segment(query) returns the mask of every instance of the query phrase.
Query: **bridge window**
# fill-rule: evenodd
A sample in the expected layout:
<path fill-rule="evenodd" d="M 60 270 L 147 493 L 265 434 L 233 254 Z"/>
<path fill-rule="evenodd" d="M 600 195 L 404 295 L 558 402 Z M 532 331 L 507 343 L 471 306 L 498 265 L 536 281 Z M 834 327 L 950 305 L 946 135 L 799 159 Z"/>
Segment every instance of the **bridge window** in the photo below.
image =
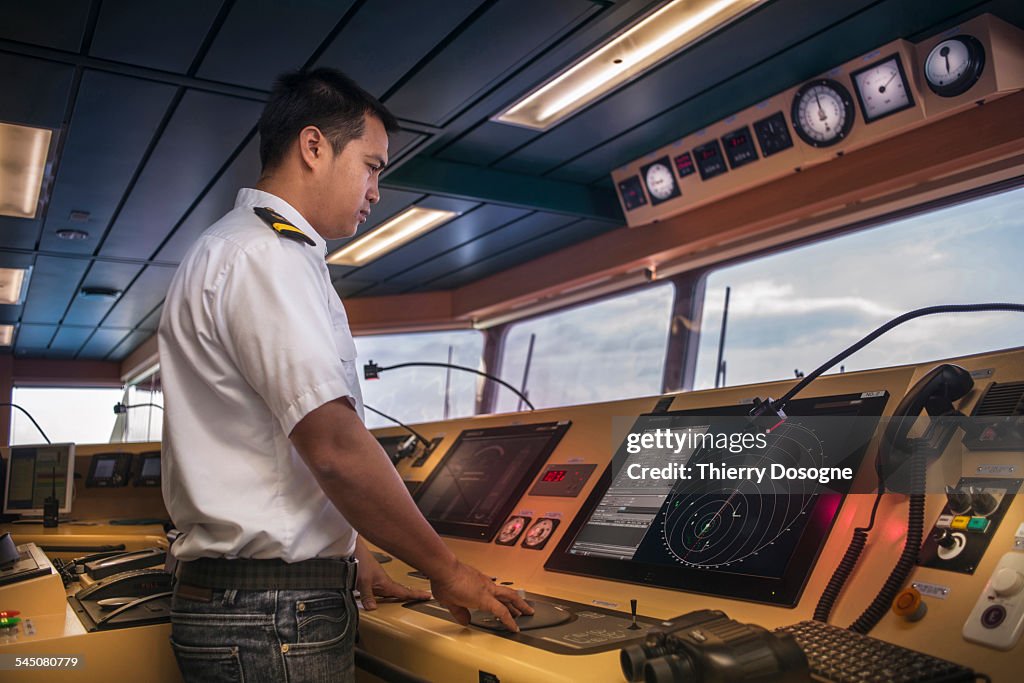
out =
<path fill-rule="evenodd" d="M 114 405 L 123 399 L 124 389 L 118 387 L 108 388 L 30 387 L 13 387 L 12 401 L 23 408 L 33 417 L 52 442 L 105 443 L 110 441 L 115 425 Z M 28 418 L 19 410 L 11 408 L 11 445 L 45 443 L 44 438 Z"/>
<path fill-rule="evenodd" d="M 502 379 L 519 388 L 525 387 L 528 398 L 537 408 L 591 403 L 660 393 L 675 289 L 671 282 L 651 286 L 619 296 L 536 317 L 513 324 L 507 331 L 500 366 Z M 515 394 L 503 388 L 498 391 L 496 411 L 505 412 L 524 408 Z"/>
<path fill-rule="evenodd" d="M 694 389 L 716 387 L 716 373 L 726 288 L 730 288 L 724 345 L 725 386 L 791 378 L 798 373 L 806 373 L 887 321 L 912 309 L 940 304 L 1024 301 L 1024 281 L 1020 273 L 1024 255 L 1024 189 L 1020 187 L 927 210 L 875 227 L 717 269 L 707 275 Z M 845 360 L 842 367 L 846 371 L 913 363 L 1024 345 L 1024 315 L 1009 313 L 978 313 L 959 315 L 934 315 L 902 324 Z"/>
<path fill-rule="evenodd" d="M 475 414 L 478 375 L 470 373 L 433 367 L 408 367 L 381 372 L 379 379 L 363 381 L 362 388 L 366 404 L 407 424 L 470 416 Z M 371 360 L 382 368 L 408 362 L 434 362 L 455 364 L 480 369 L 483 351 L 483 334 L 473 330 L 363 336 L 355 338 L 360 376 L 364 365 Z M 393 426 L 392 422 L 367 409 L 366 423 L 369 428 Z"/>

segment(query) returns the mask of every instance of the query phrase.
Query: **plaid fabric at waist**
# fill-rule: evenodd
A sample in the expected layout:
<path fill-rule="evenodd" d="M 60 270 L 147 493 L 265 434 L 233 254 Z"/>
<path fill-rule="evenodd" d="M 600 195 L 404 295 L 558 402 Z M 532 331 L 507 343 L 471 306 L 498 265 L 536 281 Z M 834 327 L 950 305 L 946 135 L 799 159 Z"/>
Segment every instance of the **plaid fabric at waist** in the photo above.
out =
<path fill-rule="evenodd" d="M 352 590 L 355 586 L 358 561 L 354 559 L 313 559 L 292 563 L 279 559 L 245 559 L 202 558 L 182 563 L 179 568 L 179 580 L 181 584 L 211 589 L 264 590 L 345 589 Z"/>

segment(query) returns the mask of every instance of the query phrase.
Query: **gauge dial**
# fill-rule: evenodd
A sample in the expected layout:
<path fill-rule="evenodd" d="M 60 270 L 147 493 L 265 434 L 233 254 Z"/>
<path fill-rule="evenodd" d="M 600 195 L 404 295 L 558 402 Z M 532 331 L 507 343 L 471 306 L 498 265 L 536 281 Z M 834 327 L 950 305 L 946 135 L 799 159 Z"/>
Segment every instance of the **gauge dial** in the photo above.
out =
<path fill-rule="evenodd" d="M 681 195 L 670 165 L 670 161 L 667 156 L 641 168 L 641 172 L 653 205 L 655 205 Z"/>
<path fill-rule="evenodd" d="M 546 544 L 555 528 L 558 526 L 559 520 L 554 518 L 543 517 L 536 521 L 528 531 L 521 545 L 525 548 L 538 550 L 543 548 Z"/>
<path fill-rule="evenodd" d="M 808 144 L 817 147 L 826 147 L 836 144 L 846 137 L 852 128 L 854 119 L 854 110 L 851 96 L 845 87 L 832 79 L 822 79 L 805 84 L 799 89 L 794 98 L 791 114 L 794 128 L 801 139 Z"/>
<path fill-rule="evenodd" d="M 530 517 L 516 516 L 512 516 L 506 522 L 500 531 L 495 542 L 501 545 L 513 545 L 518 539 L 524 529 L 530 520 Z"/>
<path fill-rule="evenodd" d="M 979 79 L 983 71 L 985 63 L 985 51 L 983 45 L 975 37 L 964 34 L 942 41 L 931 50 L 925 61 L 924 74 L 929 87 L 936 94 L 943 97 L 952 97 L 962 94 L 971 88 Z"/>
<path fill-rule="evenodd" d="M 851 74 L 861 106 L 865 122 L 869 123 L 886 116 L 912 107 L 914 103 L 904 70 L 898 55 L 893 55 Z"/>

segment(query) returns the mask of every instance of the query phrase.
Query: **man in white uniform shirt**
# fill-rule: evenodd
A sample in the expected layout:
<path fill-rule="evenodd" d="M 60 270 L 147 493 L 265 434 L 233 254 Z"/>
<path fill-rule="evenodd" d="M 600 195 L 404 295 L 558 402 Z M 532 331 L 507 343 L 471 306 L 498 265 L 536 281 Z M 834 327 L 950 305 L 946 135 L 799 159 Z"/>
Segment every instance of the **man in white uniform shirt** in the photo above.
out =
<path fill-rule="evenodd" d="M 352 236 L 379 199 L 378 176 L 387 161 L 388 133 L 398 130 L 397 121 L 378 101 L 336 70 L 321 69 L 280 78 L 259 122 L 262 175 L 256 189 L 240 190 L 234 209 L 204 233 L 183 260 L 169 290 L 158 333 L 165 406 L 162 492 L 173 522 L 182 533 L 171 552 L 182 563 L 173 601 L 171 643 L 186 681 L 279 681 L 352 680 L 353 642 L 358 619 L 351 588 L 358 587 L 364 608 L 375 608 L 374 596 L 403 599 L 429 598 L 392 581 L 359 540 L 356 531 L 430 577 L 433 595 L 465 624 L 471 609 L 488 610 L 515 631 L 514 615 L 533 612 L 519 596 L 458 561 L 418 511 L 385 453 L 364 425 L 355 349 L 344 309 L 332 285 L 325 261 L 326 240 Z"/>

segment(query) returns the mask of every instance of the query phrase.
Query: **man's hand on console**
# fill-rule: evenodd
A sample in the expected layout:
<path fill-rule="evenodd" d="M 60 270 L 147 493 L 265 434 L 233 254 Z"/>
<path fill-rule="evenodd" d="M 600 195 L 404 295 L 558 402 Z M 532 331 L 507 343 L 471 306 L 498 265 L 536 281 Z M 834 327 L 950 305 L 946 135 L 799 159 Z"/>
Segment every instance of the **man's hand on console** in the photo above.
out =
<path fill-rule="evenodd" d="M 534 611 L 527 602 L 511 589 L 496 585 L 479 571 L 460 562 L 456 562 L 452 570 L 444 575 L 431 580 L 432 591 L 435 598 L 442 606 L 449 610 L 459 624 L 468 625 L 470 621 L 470 610 L 477 609 L 492 613 L 509 631 L 516 632 L 520 631 L 513 618 L 522 614 L 532 615 Z"/>
<path fill-rule="evenodd" d="M 356 556 L 359 561 L 359 566 L 357 580 L 357 588 L 363 608 L 367 611 L 377 609 L 377 599 L 400 601 L 419 600 L 427 600 L 432 597 L 428 592 L 409 588 L 394 581 L 363 544 L 361 538 L 357 543 Z"/>

